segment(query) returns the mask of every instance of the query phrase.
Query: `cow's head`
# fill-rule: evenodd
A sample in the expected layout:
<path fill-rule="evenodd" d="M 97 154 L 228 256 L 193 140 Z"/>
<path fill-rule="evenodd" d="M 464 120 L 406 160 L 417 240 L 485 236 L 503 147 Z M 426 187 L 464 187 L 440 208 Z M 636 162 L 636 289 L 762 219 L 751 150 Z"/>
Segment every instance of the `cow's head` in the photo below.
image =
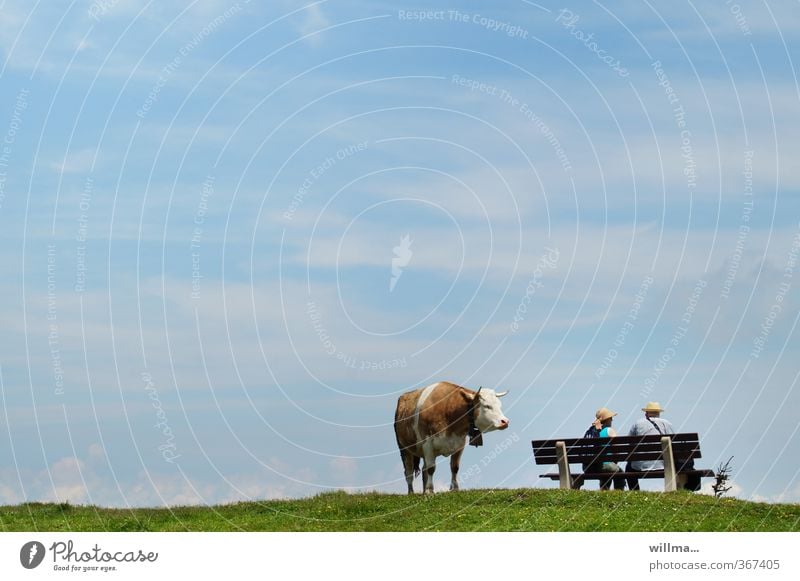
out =
<path fill-rule="evenodd" d="M 503 392 L 497 392 L 491 389 L 480 388 L 473 396 L 473 400 L 475 407 L 475 425 L 480 431 L 484 433 L 496 430 L 503 430 L 509 427 L 509 420 L 503 413 L 500 398 L 507 394 L 507 391 Z"/>

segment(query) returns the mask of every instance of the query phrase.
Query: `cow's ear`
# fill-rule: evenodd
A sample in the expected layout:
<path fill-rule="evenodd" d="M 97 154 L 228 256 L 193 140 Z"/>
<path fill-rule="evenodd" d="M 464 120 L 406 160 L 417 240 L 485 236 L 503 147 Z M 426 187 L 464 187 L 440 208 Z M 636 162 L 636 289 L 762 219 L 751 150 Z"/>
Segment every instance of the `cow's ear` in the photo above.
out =
<path fill-rule="evenodd" d="M 474 392 L 464 389 L 461 392 L 463 398 L 469 403 L 470 403 L 474 402 L 477 396 L 477 392 Z"/>

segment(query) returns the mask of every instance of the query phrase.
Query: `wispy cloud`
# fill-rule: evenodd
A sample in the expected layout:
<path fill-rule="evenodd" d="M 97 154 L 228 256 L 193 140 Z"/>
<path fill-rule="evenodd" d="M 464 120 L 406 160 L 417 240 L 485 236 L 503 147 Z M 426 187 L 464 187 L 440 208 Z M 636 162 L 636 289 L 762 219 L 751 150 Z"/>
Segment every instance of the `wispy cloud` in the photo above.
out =
<path fill-rule="evenodd" d="M 317 46 L 322 42 L 322 35 L 314 33 L 330 26 L 331 22 L 323 11 L 322 7 L 319 3 L 309 4 L 303 12 L 302 20 L 299 26 L 300 33 L 304 36 L 309 35 L 308 40 L 312 45 Z"/>
<path fill-rule="evenodd" d="M 97 158 L 98 152 L 96 148 L 89 148 L 67 152 L 62 160 L 50 163 L 50 168 L 55 171 L 61 173 L 89 173 L 93 167 Z"/>

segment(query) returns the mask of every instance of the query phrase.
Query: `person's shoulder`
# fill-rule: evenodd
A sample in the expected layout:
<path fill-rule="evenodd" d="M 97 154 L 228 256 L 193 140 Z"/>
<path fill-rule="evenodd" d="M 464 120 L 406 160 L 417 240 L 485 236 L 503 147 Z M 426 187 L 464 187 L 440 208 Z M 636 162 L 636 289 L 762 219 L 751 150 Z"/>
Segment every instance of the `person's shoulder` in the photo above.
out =
<path fill-rule="evenodd" d="M 641 436 L 654 434 L 659 432 L 654 428 L 652 423 L 646 418 L 637 419 L 630 429 L 629 434 L 631 436 Z"/>

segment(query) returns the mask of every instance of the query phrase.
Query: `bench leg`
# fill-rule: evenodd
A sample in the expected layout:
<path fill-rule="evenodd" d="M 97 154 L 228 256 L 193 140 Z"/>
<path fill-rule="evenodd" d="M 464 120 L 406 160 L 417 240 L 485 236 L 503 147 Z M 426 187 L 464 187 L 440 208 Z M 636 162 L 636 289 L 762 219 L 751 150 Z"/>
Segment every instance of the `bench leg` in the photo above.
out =
<path fill-rule="evenodd" d="M 678 490 L 682 490 L 686 489 L 686 485 L 688 481 L 688 476 L 685 474 L 681 473 L 677 473 L 676 481 L 677 483 L 677 488 Z"/>
<path fill-rule="evenodd" d="M 664 464 L 664 470 L 665 492 L 677 491 L 677 478 L 673 453 L 671 443 L 671 439 L 667 436 L 661 437 L 662 452 Z"/>
<path fill-rule="evenodd" d="M 573 484 L 570 472 L 565 443 L 559 440 L 556 444 L 557 459 L 558 463 L 560 480 L 560 489 L 571 489 Z"/>

